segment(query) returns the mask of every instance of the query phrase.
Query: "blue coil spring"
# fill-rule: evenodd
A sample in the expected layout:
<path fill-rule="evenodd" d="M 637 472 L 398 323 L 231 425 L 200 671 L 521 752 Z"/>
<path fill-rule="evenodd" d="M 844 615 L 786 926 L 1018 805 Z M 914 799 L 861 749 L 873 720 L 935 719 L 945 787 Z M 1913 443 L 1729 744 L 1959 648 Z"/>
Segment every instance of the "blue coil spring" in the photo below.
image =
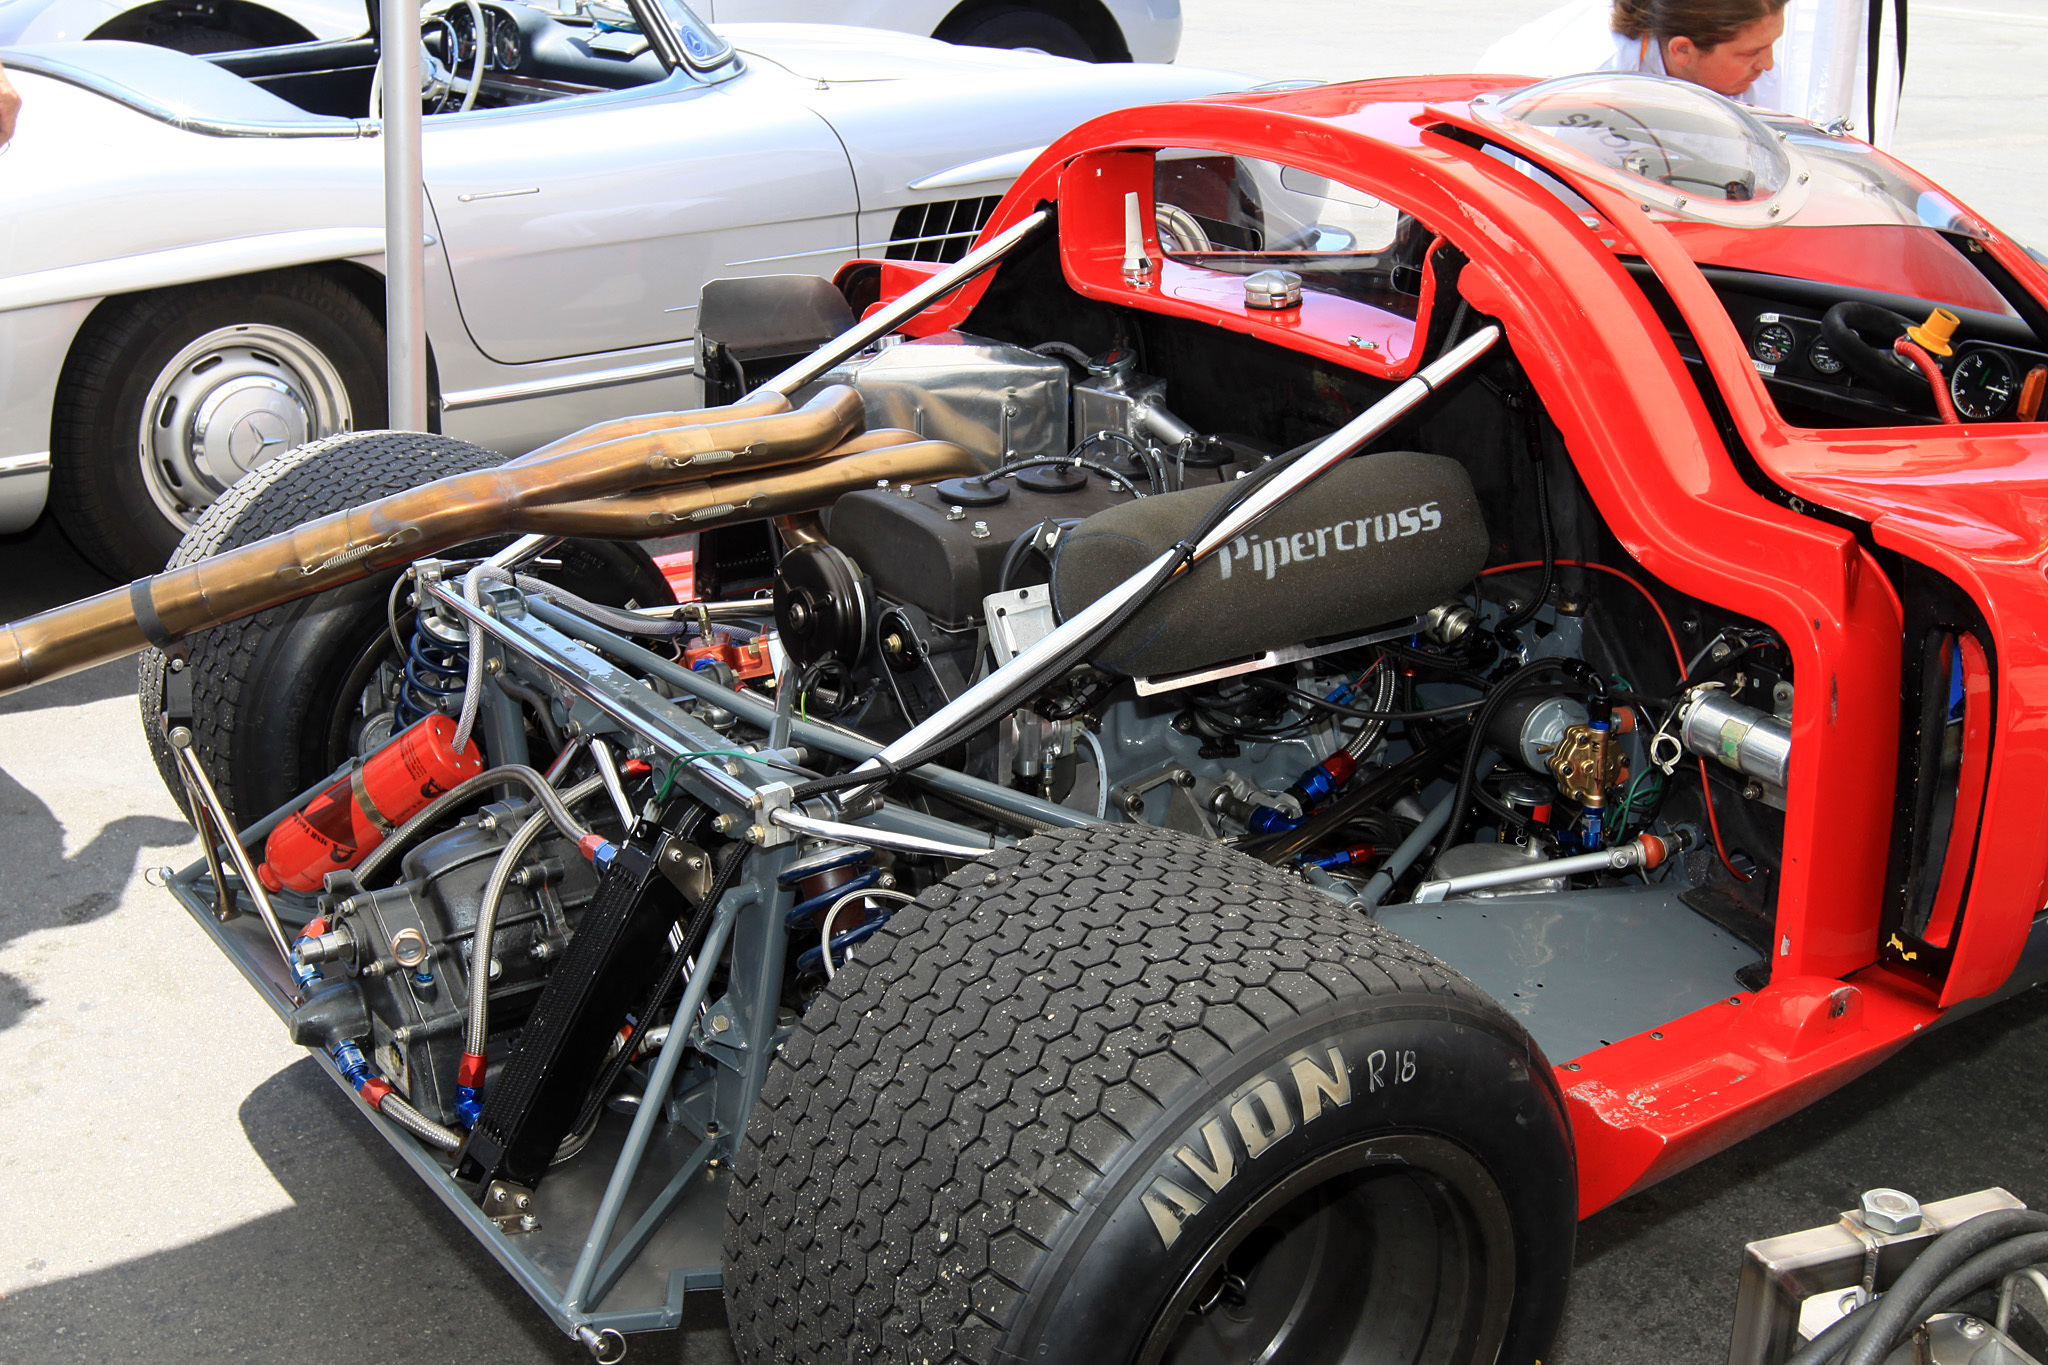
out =
<path fill-rule="evenodd" d="M 466 646 L 447 644 L 416 628 L 412 633 L 403 667 L 403 678 L 395 703 L 394 731 L 407 728 L 426 716 L 443 710 L 445 701 L 461 696 L 466 682 L 468 655 Z"/>

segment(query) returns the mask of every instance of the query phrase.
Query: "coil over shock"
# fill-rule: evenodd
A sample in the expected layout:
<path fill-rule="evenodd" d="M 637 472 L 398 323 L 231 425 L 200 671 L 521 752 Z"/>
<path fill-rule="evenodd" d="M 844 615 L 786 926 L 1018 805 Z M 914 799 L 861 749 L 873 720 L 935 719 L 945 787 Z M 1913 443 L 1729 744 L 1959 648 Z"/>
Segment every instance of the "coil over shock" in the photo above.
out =
<path fill-rule="evenodd" d="M 461 698 L 468 669 L 468 650 L 466 634 L 443 635 L 446 629 L 425 612 L 417 612 L 402 667 L 403 674 L 394 705 L 394 730 L 402 730 L 430 714 L 452 712 L 451 700 Z"/>
<path fill-rule="evenodd" d="M 778 876 L 781 886 L 793 888 L 800 899 L 785 915 L 788 929 L 822 939 L 830 916 L 832 965 L 842 965 L 850 948 L 875 934 L 895 913 L 888 903 L 907 901 L 912 897 L 891 890 L 895 879 L 878 865 L 873 850 L 838 845 L 801 859 Z M 825 943 L 821 941 L 799 955 L 796 965 L 800 973 L 830 976 L 825 959 Z"/>

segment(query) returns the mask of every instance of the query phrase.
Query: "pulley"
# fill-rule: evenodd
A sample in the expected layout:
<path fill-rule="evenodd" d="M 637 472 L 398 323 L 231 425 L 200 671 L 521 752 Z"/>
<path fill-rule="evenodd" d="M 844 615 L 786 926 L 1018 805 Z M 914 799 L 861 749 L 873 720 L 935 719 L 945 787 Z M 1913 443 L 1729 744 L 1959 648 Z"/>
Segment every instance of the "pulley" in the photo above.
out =
<path fill-rule="evenodd" d="M 773 592 L 775 618 L 784 651 L 801 667 L 832 660 L 851 666 L 858 663 L 864 647 L 869 619 L 869 590 L 860 568 L 844 553 L 828 545 L 804 545 L 785 553 L 775 580 Z"/>

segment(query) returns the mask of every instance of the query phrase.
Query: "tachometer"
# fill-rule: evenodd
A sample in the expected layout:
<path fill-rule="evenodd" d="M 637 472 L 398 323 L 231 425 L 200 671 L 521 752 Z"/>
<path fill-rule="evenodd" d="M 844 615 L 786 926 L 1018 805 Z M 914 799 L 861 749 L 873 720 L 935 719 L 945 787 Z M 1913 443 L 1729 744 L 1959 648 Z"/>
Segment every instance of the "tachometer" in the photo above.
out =
<path fill-rule="evenodd" d="M 522 49 L 520 32 L 515 22 L 507 17 L 488 11 L 492 15 L 491 32 L 492 53 L 494 64 L 499 71 L 515 72 L 521 63 Z"/>
<path fill-rule="evenodd" d="M 2000 352 L 1979 349 L 1966 355 L 1957 363 L 1950 380 L 1950 392 L 1958 413 L 1971 420 L 1992 420 L 2005 411 L 2018 391 L 2018 380 L 2011 362 Z"/>
<path fill-rule="evenodd" d="M 474 61 L 478 36 L 473 30 L 471 14 L 466 6 L 458 5 L 444 13 L 442 17 L 447 24 L 454 38 L 453 49 L 449 63 L 451 68 L 465 72 Z"/>
<path fill-rule="evenodd" d="M 1751 349 L 1756 359 L 1771 365 L 1781 364 L 1797 350 L 1797 339 L 1791 328 L 1784 324 L 1774 322 L 1761 327 L 1753 337 Z"/>

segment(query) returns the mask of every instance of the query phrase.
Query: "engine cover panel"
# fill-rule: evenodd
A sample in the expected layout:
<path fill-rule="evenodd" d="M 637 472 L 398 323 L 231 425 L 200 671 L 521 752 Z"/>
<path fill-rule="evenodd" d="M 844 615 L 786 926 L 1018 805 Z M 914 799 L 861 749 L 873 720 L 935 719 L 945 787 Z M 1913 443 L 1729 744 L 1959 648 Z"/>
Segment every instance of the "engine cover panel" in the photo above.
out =
<path fill-rule="evenodd" d="M 964 508 L 962 517 L 953 518 L 936 485 L 916 486 L 909 497 L 894 489 L 863 490 L 842 496 L 828 513 L 826 525 L 831 542 L 862 567 L 883 599 L 918 605 L 938 625 L 957 630 L 980 622 L 983 598 L 997 589 L 1002 561 L 1014 541 L 1047 518 L 1083 519 L 1133 499 L 1097 475 L 1089 475 L 1082 486 L 1067 493 L 1037 493 L 1021 486 L 1015 478 L 1000 479 L 1009 495 L 997 505 Z M 1045 580 L 1040 560 L 1032 556 L 1015 577 L 1014 587 Z"/>

